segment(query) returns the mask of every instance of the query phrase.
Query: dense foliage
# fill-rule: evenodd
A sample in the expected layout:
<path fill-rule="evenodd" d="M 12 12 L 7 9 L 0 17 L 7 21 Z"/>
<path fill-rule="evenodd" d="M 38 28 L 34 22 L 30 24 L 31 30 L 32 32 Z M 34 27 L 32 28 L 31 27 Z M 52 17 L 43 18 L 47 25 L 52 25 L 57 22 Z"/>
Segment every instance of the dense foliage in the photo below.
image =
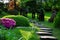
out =
<path fill-rule="evenodd" d="M 55 19 L 54 23 L 54 27 L 60 28 L 60 14 L 59 11 Z"/>
<path fill-rule="evenodd" d="M 15 29 L 4 30 L 0 30 L 0 37 L 1 39 L 0 40 L 4 38 L 6 38 L 3 40 L 39 40 L 38 36 L 36 35 L 34 30 L 31 29 L 33 28 L 25 28 L 27 29 L 23 28 L 18 28 L 20 29 L 17 28 Z M 3 31 L 3 32 L 2 33 L 2 31 Z M 3 35 L 2 36 L 2 34 L 3 34 Z"/>
<path fill-rule="evenodd" d="M 29 9 L 30 12 L 32 8 L 35 8 L 37 11 L 38 7 L 41 8 L 41 5 L 45 10 L 46 11 L 51 11 L 52 7 L 56 7 L 56 9 L 59 9 L 60 5 L 59 6 L 60 2 L 59 4 L 60 1 L 58 0 L 21 0 L 20 3 L 21 1 L 20 6 L 25 7 Z"/>
<path fill-rule="evenodd" d="M 11 18 L 15 20 L 16 22 L 16 26 L 29 26 L 29 22 L 28 18 L 25 17 L 20 15 L 7 15 L 9 16 L 4 16 L 4 18 Z"/>

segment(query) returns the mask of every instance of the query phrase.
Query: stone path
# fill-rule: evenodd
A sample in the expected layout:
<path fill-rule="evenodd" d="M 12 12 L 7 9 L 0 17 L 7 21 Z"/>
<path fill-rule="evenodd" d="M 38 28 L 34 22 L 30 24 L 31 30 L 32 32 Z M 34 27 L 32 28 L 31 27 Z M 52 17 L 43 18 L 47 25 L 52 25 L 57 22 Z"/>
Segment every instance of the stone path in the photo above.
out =
<path fill-rule="evenodd" d="M 48 28 L 44 26 L 42 26 L 44 25 L 40 23 L 35 20 L 30 20 L 31 23 L 34 23 L 34 25 L 40 27 L 40 31 L 39 32 L 35 32 L 39 35 L 40 39 L 41 40 L 57 40 L 57 38 L 53 36 L 52 30 L 53 32 L 52 28 Z"/>

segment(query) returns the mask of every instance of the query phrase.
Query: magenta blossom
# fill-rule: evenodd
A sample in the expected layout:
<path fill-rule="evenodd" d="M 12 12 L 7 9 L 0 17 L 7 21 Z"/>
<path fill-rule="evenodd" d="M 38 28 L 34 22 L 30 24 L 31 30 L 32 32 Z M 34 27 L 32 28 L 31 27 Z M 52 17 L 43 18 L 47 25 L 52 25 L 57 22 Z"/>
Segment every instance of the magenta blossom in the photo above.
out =
<path fill-rule="evenodd" d="M 15 26 L 16 25 L 16 21 L 12 19 L 8 18 L 1 18 L 1 21 L 2 25 L 6 27 L 6 28 L 10 28 Z"/>

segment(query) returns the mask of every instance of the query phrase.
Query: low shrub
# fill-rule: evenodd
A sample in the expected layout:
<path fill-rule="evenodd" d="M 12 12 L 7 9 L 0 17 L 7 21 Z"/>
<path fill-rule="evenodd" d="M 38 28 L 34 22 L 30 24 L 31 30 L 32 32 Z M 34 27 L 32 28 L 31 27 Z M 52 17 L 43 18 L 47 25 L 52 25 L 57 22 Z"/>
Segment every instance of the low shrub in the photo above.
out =
<path fill-rule="evenodd" d="M 10 18 L 15 20 L 16 22 L 16 26 L 29 26 L 29 22 L 28 18 L 25 17 L 20 15 L 10 15 L 2 17 L 5 18 Z"/>
<path fill-rule="evenodd" d="M 60 13 L 58 13 L 55 19 L 54 23 L 54 27 L 60 28 Z"/>

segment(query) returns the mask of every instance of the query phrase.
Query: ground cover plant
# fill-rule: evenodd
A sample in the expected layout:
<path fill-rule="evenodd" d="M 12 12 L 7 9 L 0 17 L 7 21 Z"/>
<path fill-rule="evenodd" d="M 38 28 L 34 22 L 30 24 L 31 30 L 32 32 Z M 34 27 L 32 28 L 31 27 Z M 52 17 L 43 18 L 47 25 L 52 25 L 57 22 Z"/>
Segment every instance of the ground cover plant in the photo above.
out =
<path fill-rule="evenodd" d="M 27 28 L 29 27 L 25 28 L 18 28 L 6 30 L 2 30 L 1 28 L 0 33 L 1 35 L 0 36 L 1 40 L 3 39 L 6 40 L 39 40 L 38 34 L 37 36 L 35 33 L 35 28 L 33 31 L 32 28 Z"/>

